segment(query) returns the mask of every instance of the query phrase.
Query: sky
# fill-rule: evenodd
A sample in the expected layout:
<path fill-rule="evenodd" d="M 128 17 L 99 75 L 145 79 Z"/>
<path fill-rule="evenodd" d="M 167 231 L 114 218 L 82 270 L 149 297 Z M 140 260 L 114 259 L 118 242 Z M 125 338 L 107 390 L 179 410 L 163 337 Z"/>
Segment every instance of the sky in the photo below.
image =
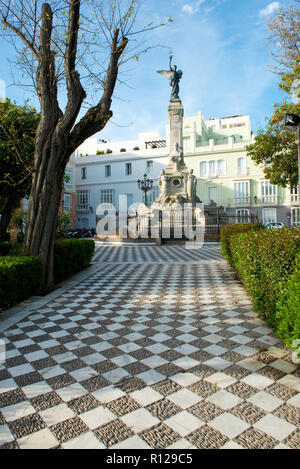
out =
<path fill-rule="evenodd" d="M 170 25 L 150 31 L 146 37 L 149 44 L 154 46 L 137 61 L 133 61 L 126 65 L 120 75 L 122 82 L 117 85 L 112 104 L 113 118 L 97 136 L 106 140 L 119 140 L 136 139 L 140 132 L 158 131 L 163 136 L 168 122 L 168 104 L 171 90 L 167 78 L 156 73 L 157 70 L 168 69 L 170 50 L 173 55 L 173 61 L 183 72 L 179 94 L 183 104 L 185 116 L 192 116 L 201 111 L 205 119 L 218 118 L 242 114 L 250 116 L 253 133 L 265 126 L 265 118 L 272 115 L 274 103 L 282 100 L 284 95 L 278 87 L 279 78 L 267 66 L 272 64 L 271 47 L 268 41 L 269 33 L 265 24 L 269 15 L 276 12 L 279 8 L 288 6 L 293 0 L 268 1 L 264 0 L 144 0 L 139 19 L 139 25 L 147 24 L 152 21 L 158 24 L 170 17 L 174 20 Z M 13 85 L 12 71 L 14 67 L 9 63 L 14 54 L 12 47 L 0 37 L 0 96 L 4 94 L 20 105 L 28 98 L 31 105 L 38 107 L 38 100 L 24 89 Z"/>

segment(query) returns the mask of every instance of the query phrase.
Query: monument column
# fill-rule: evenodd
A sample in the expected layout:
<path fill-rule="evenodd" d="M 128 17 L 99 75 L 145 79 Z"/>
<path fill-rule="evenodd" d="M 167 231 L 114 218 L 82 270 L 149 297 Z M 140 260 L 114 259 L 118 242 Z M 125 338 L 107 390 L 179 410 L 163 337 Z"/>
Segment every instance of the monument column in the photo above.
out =
<path fill-rule="evenodd" d="M 183 119 L 184 111 L 183 106 L 180 99 L 175 100 L 170 100 L 168 108 L 168 113 L 170 125 L 170 137 L 169 160 L 169 166 L 173 166 L 173 157 L 177 158 L 183 155 Z"/>

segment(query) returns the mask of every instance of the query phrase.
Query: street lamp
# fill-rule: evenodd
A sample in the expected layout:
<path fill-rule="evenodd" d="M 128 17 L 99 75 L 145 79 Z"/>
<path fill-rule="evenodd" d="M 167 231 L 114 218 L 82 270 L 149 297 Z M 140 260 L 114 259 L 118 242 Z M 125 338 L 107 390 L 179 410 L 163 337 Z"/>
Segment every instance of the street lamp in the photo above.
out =
<path fill-rule="evenodd" d="M 143 180 L 139 180 L 137 181 L 138 185 L 138 188 L 144 192 L 145 194 L 145 203 L 146 207 L 148 206 L 147 203 L 147 192 L 152 189 L 153 185 L 153 180 L 147 178 L 147 174 L 145 172 L 144 177 L 144 179 Z"/>
<path fill-rule="evenodd" d="M 286 126 L 297 127 L 298 131 L 298 202 L 300 206 L 300 115 L 293 114 L 289 113 L 288 113 L 286 114 L 285 115 L 285 124 Z"/>
<path fill-rule="evenodd" d="M 288 113 L 286 114 L 285 115 L 285 125 L 295 127 L 297 127 L 298 131 L 298 195 L 299 213 L 300 211 L 300 115 Z M 292 96 L 292 100 L 295 105 L 300 104 L 300 80 L 296 79 L 292 84 L 293 91 Z"/>

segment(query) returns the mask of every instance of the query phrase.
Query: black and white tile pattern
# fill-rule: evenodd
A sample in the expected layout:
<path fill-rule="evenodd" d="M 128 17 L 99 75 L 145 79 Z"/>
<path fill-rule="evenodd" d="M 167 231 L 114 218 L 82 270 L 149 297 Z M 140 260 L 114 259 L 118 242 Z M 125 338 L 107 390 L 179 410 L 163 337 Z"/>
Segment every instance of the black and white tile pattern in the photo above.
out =
<path fill-rule="evenodd" d="M 7 344 L 6 362 L 0 365 L 0 447 L 7 448 L 189 448 L 300 448 L 299 422 L 300 392 L 299 368 L 292 363 L 289 352 L 273 334 L 269 326 L 254 313 L 244 289 L 232 270 L 220 256 L 218 247 L 203 247 L 202 253 L 174 246 L 166 247 L 99 247 L 93 260 L 98 264 L 95 273 L 5 331 L 0 336 Z"/>

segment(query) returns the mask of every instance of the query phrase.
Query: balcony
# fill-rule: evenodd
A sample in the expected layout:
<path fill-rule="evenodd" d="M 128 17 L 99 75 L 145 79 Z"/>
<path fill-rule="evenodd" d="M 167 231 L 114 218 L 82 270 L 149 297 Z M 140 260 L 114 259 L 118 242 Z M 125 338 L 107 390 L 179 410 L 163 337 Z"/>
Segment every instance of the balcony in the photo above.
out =
<path fill-rule="evenodd" d="M 90 212 L 89 211 L 89 205 L 87 204 L 78 204 L 77 207 L 77 212 L 84 213 Z"/>
<path fill-rule="evenodd" d="M 276 195 L 270 195 L 266 196 L 266 195 L 261 197 L 261 203 L 266 205 L 273 204 L 278 204 L 278 196 Z"/>
<path fill-rule="evenodd" d="M 234 197 L 234 204 L 237 205 L 244 205 L 242 206 L 250 205 L 251 201 L 251 197 L 249 196 L 236 196 L 238 197 Z"/>

